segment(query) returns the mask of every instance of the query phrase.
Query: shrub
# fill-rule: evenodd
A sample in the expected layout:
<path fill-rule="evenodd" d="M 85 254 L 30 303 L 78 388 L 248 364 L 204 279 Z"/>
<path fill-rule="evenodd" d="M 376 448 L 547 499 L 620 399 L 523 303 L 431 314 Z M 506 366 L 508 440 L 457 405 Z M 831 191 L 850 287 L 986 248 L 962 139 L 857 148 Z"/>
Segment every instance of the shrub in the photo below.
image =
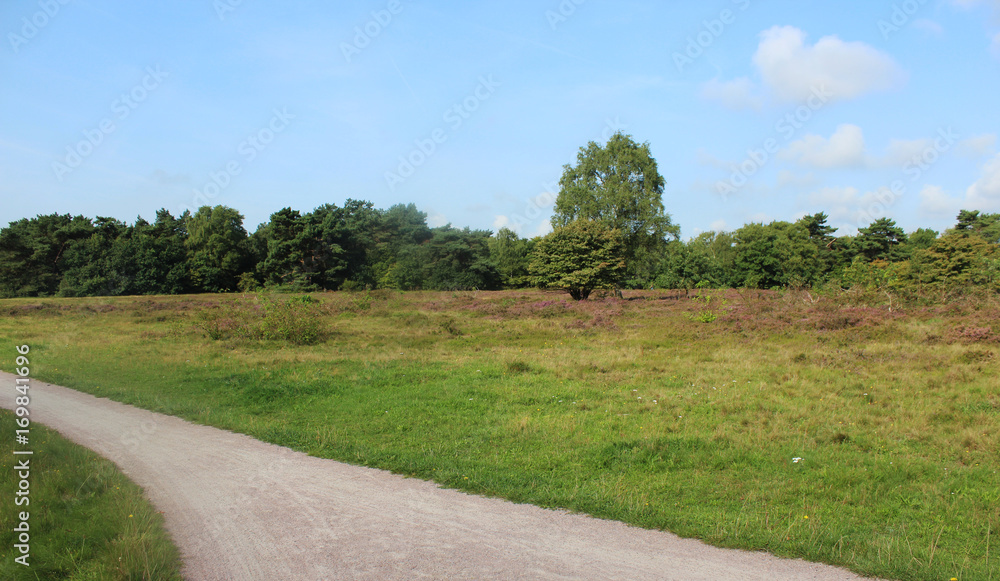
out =
<path fill-rule="evenodd" d="M 298 345 L 314 344 L 323 338 L 324 331 L 318 307 L 319 301 L 307 295 L 284 300 L 277 300 L 267 295 L 245 295 L 214 310 L 201 311 L 198 316 L 198 326 L 203 329 L 211 339 L 218 340 L 231 338 L 253 340 L 279 340 Z"/>

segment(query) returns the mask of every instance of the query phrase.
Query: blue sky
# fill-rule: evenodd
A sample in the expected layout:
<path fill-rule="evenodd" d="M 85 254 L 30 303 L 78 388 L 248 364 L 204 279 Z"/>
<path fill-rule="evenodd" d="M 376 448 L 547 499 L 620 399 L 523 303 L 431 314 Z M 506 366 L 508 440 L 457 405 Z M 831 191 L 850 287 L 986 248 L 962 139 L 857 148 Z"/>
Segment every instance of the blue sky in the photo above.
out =
<path fill-rule="evenodd" d="M 222 204 L 239 209 L 250 232 L 283 206 L 308 211 L 321 204 L 363 198 L 382 208 L 411 201 L 428 214 L 430 223 L 495 230 L 507 225 L 526 237 L 545 233 L 563 164 L 573 163 L 580 147 L 621 130 L 649 144 L 667 184 L 663 202 L 686 238 L 708 230 L 731 230 L 751 221 L 789 220 L 824 210 L 844 235 L 884 214 L 908 229 L 950 227 L 959 208 L 1000 211 L 1000 106 L 1000 0 L 812 1 L 719 0 L 702 2 L 564 0 L 487 3 L 387 0 L 348 2 L 232 0 L 128 3 L 93 0 L 37 0 L 0 3 L 0 200 L 0 224 L 37 214 L 60 213 L 152 219 L 160 207 L 177 215 L 188 207 Z"/>

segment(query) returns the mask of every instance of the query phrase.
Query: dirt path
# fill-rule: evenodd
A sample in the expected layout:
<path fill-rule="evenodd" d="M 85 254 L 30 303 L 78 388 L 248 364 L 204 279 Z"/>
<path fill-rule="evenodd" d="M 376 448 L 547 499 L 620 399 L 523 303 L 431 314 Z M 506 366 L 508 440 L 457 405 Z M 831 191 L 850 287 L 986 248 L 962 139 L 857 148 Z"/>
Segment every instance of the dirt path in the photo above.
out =
<path fill-rule="evenodd" d="M 749 581 L 862 579 L 844 570 L 757 553 L 720 549 L 666 533 L 633 528 L 619 523 L 441 489 L 428 482 L 313 457 L 222 430 L 202 426 L 34 380 L 31 390 L 31 417 L 113 461 L 144 490 L 165 516 L 167 527 L 184 556 L 186 580 L 199 581 L 371 579 L 585 579 Z M 5 408 L 13 406 L 13 375 L 0 373 L 0 400 Z"/>

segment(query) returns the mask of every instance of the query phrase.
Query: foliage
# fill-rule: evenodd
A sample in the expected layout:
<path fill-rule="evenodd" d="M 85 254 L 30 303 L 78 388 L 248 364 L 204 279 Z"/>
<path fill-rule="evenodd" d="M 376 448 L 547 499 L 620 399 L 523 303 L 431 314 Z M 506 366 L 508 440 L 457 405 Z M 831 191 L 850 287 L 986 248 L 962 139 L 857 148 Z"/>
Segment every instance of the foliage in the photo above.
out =
<path fill-rule="evenodd" d="M 602 222 L 584 219 L 580 219 L 560 227 L 537 242 L 529 269 L 539 287 L 564 289 L 576 300 L 586 300 L 594 289 L 612 288 L 622 275 L 626 267 L 625 258 L 626 251 L 623 239 L 619 231 Z"/>
<path fill-rule="evenodd" d="M 237 289 L 240 273 L 246 270 L 246 248 L 247 234 L 243 227 L 243 216 L 233 209 L 223 206 L 208 207 L 203 205 L 194 215 L 186 217 L 185 224 L 187 234 L 185 245 L 188 251 L 187 260 L 190 280 L 194 288 L 203 292 L 229 292 Z"/>
<path fill-rule="evenodd" d="M 592 141 L 580 149 L 575 166 L 565 165 L 552 219 L 552 228 L 561 228 L 579 220 L 602 221 L 621 233 L 628 276 L 651 279 L 656 275 L 649 272 L 652 260 L 658 254 L 668 237 L 676 237 L 679 231 L 665 211 L 662 199 L 665 181 L 659 172 L 648 143 L 639 145 L 629 136 L 619 132 L 612 136 L 604 147 Z"/>
<path fill-rule="evenodd" d="M 895 224 L 893 220 L 886 218 L 880 218 L 868 226 L 860 229 L 856 241 L 858 252 L 869 261 L 884 260 L 895 262 L 903 260 L 907 257 L 905 252 L 907 239 L 905 232 Z"/>
<path fill-rule="evenodd" d="M 514 232 L 507 228 L 501 228 L 489 241 L 489 253 L 500 277 L 502 285 L 507 288 L 518 288 L 530 285 L 531 281 L 528 268 L 535 241 L 522 239 Z"/>
<path fill-rule="evenodd" d="M 978 235 L 988 242 L 994 244 L 1000 244 L 1000 213 L 988 214 L 983 214 L 978 211 L 961 210 L 957 218 L 957 223 L 954 230 L 966 233 L 970 233 Z"/>
<path fill-rule="evenodd" d="M 65 270 L 85 260 L 81 255 L 81 248 L 94 230 L 93 221 L 82 216 L 52 214 L 38 216 L 33 219 L 21 219 L 0 231 L 0 296 L 13 297 L 54 295 L 58 290 Z"/>
<path fill-rule="evenodd" d="M 728 300 L 724 296 L 720 296 L 703 291 L 698 295 L 692 298 L 696 305 L 696 312 L 686 314 L 689 319 L 703 323 L 711 323 L 715 321 L 723 314 L 725 309 L 728 305 Z"/>
<path fill-rule="evenodd" d="M 233 338 L 247 340 L 282 341 L 297 345 L 311 345 L 326 337 L 326 331 L 320 317 L 318 302 L 307 295 L 283 300 L 264 294 L 252 294 L 228 301 L 216 309 L 200 311 L 197 325 L 212 339 L 217 340 Z"/>
<path fill-rule="evenodd" d="M 735 249 L 734 266 L 734 278 L 730 281 L 733 286 L 757 288 L 770 288 L 784 286 L 800 287 L 808 285 L 816 279 L 820 268 L 817 246 L 811 241 L 808 228 L 802 224 L 777 221 L 769 224 L 749 224 L 734 232 Z"/>
<path fill-rule="evenodd" d="M 1000 290 L 1000 274 L 997 270 L 997 260 L 1000 256 L 1000 248 L 979 236 L 971 234 L 964 230 L 955 230 L 934 241 L 929 248 L 917 251 L 911 261 L 913 265 L 913 275 L 919 283 L 941 286 L 963 287 L 979 285 Z"/>
<path fill-rule="evenodd" d="M 529 270 L 541 238 L 525 239 L 505 227 L 496 233 L 449 226 L 428 228 L 425 214 L 410 203 L 379 211 L 369 202 L 348 199 L 342 207 L 327 203 L 307 213 L 285 207 L 247 236 L 240 213 L 220 205 L 175 217 L 161 208 L 152 224 L 139 217 L 131 225 L 109 217 L 88 218 L 54 214 L 19 220 L 0 230 L 0 297 L 109 296 L 271 290 L 296 293 L 323 290 L 488 290 L 534 286 L 538 278 Z M 646 241 L 629 249 L 627 231 L 620 228 L 625 267 L 610 284 L 614 287 L 690 289 L 697 288 L 855 288 L 880 294 L 882 266 L 871 269 L 856 265 L 857 260 L 908 265 L 894 270 L 906 273 L 891 292 L 924 300 L 943 300 L 956 293 L 998 291 L 1000 272 L 1000 215 L 961 210 L 956 226 L 943 234 L 921 227 L 907 236 L 892 220 L 882 218 L 859 230 L 856 236 L 837 236 L 825 213 L 807 215 L 794 222 L 750 223 L 731 232 L 704 232 L 686 241 L 660 235 L 677 232 L 660 205 L 640 201 L 654 195 L 639 172 L 656 170 L 647 149 L 620 135 L 603 148 L 593 144 L 582 150 L 577 168 L 566 167 L 562 212 L 553 218 L 557 223 L 571 215 L 596 215 L 613 230 L 616 222 L 626 223 L 632 237 Z M 640 235 L 644 215 L 658 225 Z M 615 204 L 632 198 L 634 207 L 619 208 Z"/>

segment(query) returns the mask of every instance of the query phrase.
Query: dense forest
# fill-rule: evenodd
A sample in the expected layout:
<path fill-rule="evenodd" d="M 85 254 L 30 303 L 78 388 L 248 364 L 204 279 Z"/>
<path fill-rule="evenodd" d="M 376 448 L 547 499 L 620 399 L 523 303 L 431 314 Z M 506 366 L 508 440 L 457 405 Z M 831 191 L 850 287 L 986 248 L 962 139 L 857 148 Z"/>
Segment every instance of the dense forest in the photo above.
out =
<path fill-rule="evenodd" d="M 0 297 L 135 295 L 246 291 L 262 288 L 296 291 L 379 289 L 423 290 L 494 289 L 557 285 L 538 266 L 558 241 L 551 236 L 525 240 L 510 230 L 490 231 L 427 226 L 426 215 L 411 204 L 378 209 L 369 202 L 348 199 L 342 208 L 328 203 L 305 214 L 285 207 L 249 234 L 238 211 L 224 206 L 207 207 L 176 217 L 161 209 L 152 223 L 140 218 L 130 225 L 113 218 L 53 214 L 21 219 L 0 230 Z M 907 234 L 890 219 L 878 219 L 852 236 L 838 236 L 823 213 L 803 217 L 795 222 L 750 223 L 732 232 L 707 232 L 682 242 L 675 229 L 628 256 L 628 267 L 608 270 L 616 279 L 602 286 L 679 289 L 740 287 L 757 288 L 863 287 L 881 292 L 912 290 L 954 292 L 973 288 L 1000 292 L 1000 214 L 961 211 L 954 226 L 942 233 L 923 228 Z"/>

